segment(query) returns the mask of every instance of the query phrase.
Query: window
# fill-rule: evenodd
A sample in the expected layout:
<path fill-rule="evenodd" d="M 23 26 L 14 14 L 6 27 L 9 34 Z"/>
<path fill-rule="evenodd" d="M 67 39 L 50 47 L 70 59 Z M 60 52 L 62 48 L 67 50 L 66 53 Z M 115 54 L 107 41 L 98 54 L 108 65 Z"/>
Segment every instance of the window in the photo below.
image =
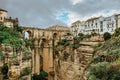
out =
<path fill-rule="evenodd" d="M 89 23 L 88 26 L 89 28 Z"/>
<path fill-rule="evenodd" d="M 103 28 L 103 22 L 101 20 L 100 25 L 100 27 Z"/>
<path fill-rule="evenodd" d="M 2 16 L 0 19 L 1 20 L 2 20 Z"/>
<path fill-rule="evenodd" d="M 112 33 L 114 31 L 112 27 Z"/>
<path fill-rule="evenodd" d="M 114 27 L 114 23 L 112 23 L 112 27 Z"/>
<path fill-rule="evenodd" d="M 97 27 L 97 22 L 96 25 Z"/>
<path fill-rule="evenodd" d="M 101 32 L 103 32 L 103 29 L 101 29 Z"/>
<path fill-rule="evenodd" d="M 93 26 L 93 24 L 90 25 Z"/>

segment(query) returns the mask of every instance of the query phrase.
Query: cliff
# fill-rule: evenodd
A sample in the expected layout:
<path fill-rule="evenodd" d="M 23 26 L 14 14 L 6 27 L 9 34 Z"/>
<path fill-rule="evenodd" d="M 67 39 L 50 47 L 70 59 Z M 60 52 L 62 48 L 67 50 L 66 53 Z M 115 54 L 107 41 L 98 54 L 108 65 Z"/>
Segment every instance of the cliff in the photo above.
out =
<path fill-rule="evenodd" d="M 94 47 L 92 46 L 96 46 L 100 44 L 100 42 L 101 44 L 103 40 L 100 40 L 97 35 L 96 37 L 91 37 L 91 38 L 81 41 L 78 43 L 76 44 L 80 46 L 75 49 L 69 45 L 70 46 L 68 46 L 61 45 L 57 46 L 56 51 L 55 55 L 56 54 L 54 63 L 55 65 L 54 64 L 55 68 L 55 80 L 87 80 L 86 77 L 88 75 L 86 75 L 88 67 L 94 51 Z M 92 39 L 94 38 L 94 40 Z"/>

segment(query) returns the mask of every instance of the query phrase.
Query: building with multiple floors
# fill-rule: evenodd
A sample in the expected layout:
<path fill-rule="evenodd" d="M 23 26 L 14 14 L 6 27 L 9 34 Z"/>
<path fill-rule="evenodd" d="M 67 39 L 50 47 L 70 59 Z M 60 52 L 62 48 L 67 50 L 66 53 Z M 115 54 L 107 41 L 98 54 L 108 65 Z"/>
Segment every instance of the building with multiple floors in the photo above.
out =
<path fill-rule="evenodd" d="M 103 33 L 108 32 L 112 34 L 115 30 L 115 29 L 120 27 L 120 14 L 114 14 L 114 15 L 107 17 L 103 17 L 103 16 L 91 18 L 85 21 L 77 21 L 73 23 L 72 22 L 71 31 L 73 32 L 74 36 L 76 36 L 80 33 L 87 34 L 91 34 L 93 32 L 100 34 L 105 34 Z"/>
<path fill-rule="evenodd" d="M 7 18 L 7 14 L 8 12 L 6 10 L 0 9 L 0 22 L 1 22 L 5 21 L 3 20 Z"/>
<path fill-rule="evenodd" d="M 87 21 L 85 21 L 85 23 L 83 27 L 84 27 L 84 31 L 86 35 L 87 33 L 89 34 L 92 33 L 94 31 L 98 32 L 98 28 L 99 28 L 99 17 L 92 18 L 87 20 Z M 79 28 L 79 29 L 81 29 Z M 81 30 L 80 31 L 81 31 Z"/>
<path fill-rule="evenodd" d="M 19 18 L 13 19 L 10 17 L 8 19 L 7 13 L 8 15 L 8 11 L 3 9 L 0 9 L 0 24 L 3 24 L 8 27 L 12 28 L 16 26 L 16 24 L 17 26 L 19 22 L 18 19 Z"/>
<path fill-rule="evenodd" d="M 72 22 L 71 31 L 74 36 L 77 36 L 79 25 L 80 27 L 81 21 L 77 21 L 73 23 Z"/>

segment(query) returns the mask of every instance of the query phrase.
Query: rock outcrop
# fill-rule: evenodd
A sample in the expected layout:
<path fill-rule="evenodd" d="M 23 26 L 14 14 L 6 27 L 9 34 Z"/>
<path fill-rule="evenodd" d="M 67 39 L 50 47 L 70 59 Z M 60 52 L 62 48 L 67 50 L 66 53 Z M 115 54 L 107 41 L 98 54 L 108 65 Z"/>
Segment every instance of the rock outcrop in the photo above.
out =
<path fill-rule="evenodd" d="M 98 45 L 101 41 L 96 39 L 96 42 L 94 39 L 94 41 L 89 39 L 89 41 L 80 42 L 80 45 L 82 45 L 78 48 L 74 50 L 68 46 L 69 47 L 62 47 L 64 46 L 60 47 L 62 46 L 58 47 L 61 49 L 57 50 L 57 55 L 54 62 L 55 64 L 55 80 L 88 80 L 86 79 L 87 69 L 89 65 L 89 62 L 92 57 L 94 49 L 93 46 Z"/>

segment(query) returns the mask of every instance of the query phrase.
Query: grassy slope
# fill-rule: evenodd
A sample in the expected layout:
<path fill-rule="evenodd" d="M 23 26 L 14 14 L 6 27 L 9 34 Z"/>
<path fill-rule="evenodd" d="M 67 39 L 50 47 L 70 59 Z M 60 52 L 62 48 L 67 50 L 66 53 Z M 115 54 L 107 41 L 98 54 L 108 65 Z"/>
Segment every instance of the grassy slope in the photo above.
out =
<path fill-rule="evenodd" d="M 118 37 L 114 37 L 107 41 L 102 45 L 96 48 L 94 54 L 93 58 L 94 57 L 91 62 L 89 69 L 88 78 L 88 80 L 120 80 L 120 36 Z"/>

